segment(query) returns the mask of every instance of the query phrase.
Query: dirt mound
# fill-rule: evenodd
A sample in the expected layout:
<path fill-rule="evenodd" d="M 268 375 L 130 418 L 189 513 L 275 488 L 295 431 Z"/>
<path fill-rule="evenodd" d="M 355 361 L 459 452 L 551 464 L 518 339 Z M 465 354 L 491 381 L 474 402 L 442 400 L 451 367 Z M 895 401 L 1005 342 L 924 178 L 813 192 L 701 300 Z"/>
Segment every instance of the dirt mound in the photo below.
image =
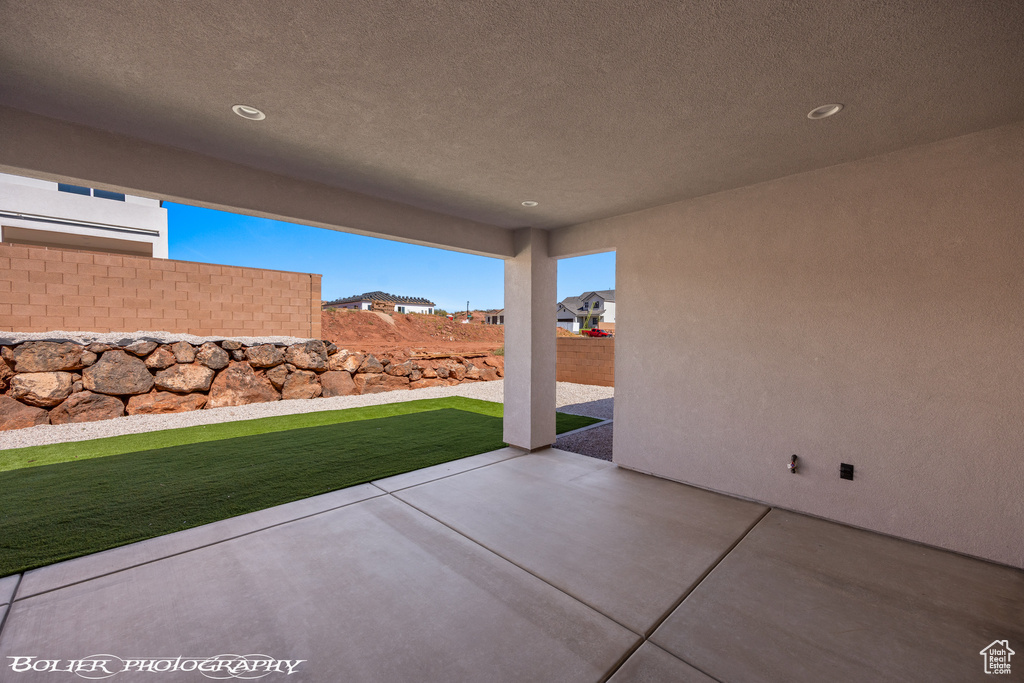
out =
<path fill-rule="evenodd" d="M 322 311 L 321 337 L 351 351 L 378 353 L 404 351 L 408 354 L 468 352 L 491 352 L 504 346 L 504 325 L 466 324 L 440 316 L 419 314 L 388 314 L 348 309 Z M 483 320 L 483 313 L 474 313 L 475 320 Z"/>

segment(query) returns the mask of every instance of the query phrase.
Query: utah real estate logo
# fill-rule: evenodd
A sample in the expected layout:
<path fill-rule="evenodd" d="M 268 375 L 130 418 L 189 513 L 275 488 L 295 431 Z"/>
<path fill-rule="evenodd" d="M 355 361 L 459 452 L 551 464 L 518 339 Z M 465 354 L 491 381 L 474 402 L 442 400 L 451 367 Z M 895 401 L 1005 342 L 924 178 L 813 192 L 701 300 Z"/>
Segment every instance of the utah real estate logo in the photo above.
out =
<path fill-rule="evenodd" d="M 984 674 L 1011 674 L 1011 669 L 1010 658 L 1016 653 L 1009 648 L 1008 640 L 996 640 L 980 651 L 984 659 Z"/>

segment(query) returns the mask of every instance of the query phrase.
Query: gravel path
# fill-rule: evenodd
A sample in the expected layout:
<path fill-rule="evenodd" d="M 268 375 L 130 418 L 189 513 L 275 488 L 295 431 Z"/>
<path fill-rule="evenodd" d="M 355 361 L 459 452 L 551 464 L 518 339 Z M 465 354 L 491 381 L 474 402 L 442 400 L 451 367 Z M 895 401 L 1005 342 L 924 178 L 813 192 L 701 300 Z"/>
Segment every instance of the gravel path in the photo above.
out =
<path fill-rule="evenodd" d="M 58 425 L 42 425 L 24 429 L 0 432 L 0 450 L 45 444 L 71 442 L 119 435 L 281 415 L 304 413 L 450 396 L 461 396 L 503 403 L 503 380 L 462 384 L 449 387 L 438 387 L 356 396 L 279 401 L 164 415 L 136 415 L 95 422 Z M 561 411 L 606 419 L 611 418 L 614 388 L 558 382 L 557 386 L 556 405 Z"/>
<path fill-rule="evenodd" d="M 563 450 L 604 460 L 612 461 L 613 424 L 609 423 L 561 436 L 556 440 L 554 447 Z"/>

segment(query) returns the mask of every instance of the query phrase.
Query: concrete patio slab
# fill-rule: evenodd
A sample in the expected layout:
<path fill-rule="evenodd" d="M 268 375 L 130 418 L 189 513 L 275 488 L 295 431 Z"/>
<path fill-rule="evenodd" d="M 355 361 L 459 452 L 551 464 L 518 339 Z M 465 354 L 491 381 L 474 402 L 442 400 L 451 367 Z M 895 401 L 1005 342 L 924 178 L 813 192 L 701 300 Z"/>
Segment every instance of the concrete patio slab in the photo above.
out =
<path fill-rule="evenodd" d="M 9 604 L 13 599 L 14 594 L 21 576 L 20 574 L 15 574 L 0 579 L 0 626 L 2 626 L 9 608 Z"/>
<path fill-rule="evenodd" d="M 647 634 L 707 572 L 766 512 L 766 507 L 621 469 L 607 462 L 549 449 L 400 491 L 394 495 L 639 634 Z"/>
<path fill-rule="evenodd" d="M 17 586 L 20 575 L 14 574 L 0 579 L 0 607 L 11 602 L 13 598 L 14 592 Z"/>
<path fill-rule="evenodd" d="M 713 679 L 658 647 L 647 641 L 623 664 L 609 680 L 609 683 L 716 683 Z"/>
<path fill-rule="evenodd" d="M 439 479 L 526 454 L 527 451 L 513 447 L 507 447 L 501 449 L 433 466 L 371 482 L 377 487 L 387 492 L 391 492 Z"/>
<path fill-rule="evenodd" d="M 773 509 L 668 618 L 650 639 L 656 644 L 722 681 L 956 681 L 987 680 L 980 651 L 996 639 L 1024 645 L 1024 572 L 798 514 Z"/>
<path fill-rule="evenodd" d="M 0 641 L 0 659 L 26 655 L 65 660 L 102 652 L 122 657 L 207 657 L 223 653 L 260 653 L 276 659 L 304 660 L 293 675 L 273 674 L 262 681 L 504 681 L 520 680 L 599 681 L 639 642 L 635 634 L 390 496 L 382 496 L 310 517 L 14 602 Z M 19 673 L 18 682 L 57 680 L 51 673 Z M 163 674 L 159 680 L 198 680 L 195 674 Z"/>
<path fill-rule="evenodd" d="M 370 484 L 362 484 L 193 528 L 47 566 L 26 572 L 18 590 L 18 599 L 27 597 L 175 555 L 344 506 L 381 495 L 381 491 Z"/>

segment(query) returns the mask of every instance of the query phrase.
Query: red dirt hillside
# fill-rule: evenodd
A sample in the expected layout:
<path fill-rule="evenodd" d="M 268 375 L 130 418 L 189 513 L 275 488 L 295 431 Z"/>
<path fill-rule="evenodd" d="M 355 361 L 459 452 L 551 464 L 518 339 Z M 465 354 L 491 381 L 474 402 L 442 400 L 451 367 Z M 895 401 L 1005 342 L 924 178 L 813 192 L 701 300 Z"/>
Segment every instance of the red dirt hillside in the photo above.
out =
<path fill-rule="evenodd" d="M 478 324 L 484 320 L 484 312 L 473 311 L 473 322 L 466 324 L 435 315 L 393 313 L 389 314 L 349 309 L 323 310 L 321 337 L 334 343 L 340 348 L 355 352 L 369 352 L 377 354 L 402 351 L 419 354 L 491 352 L 504 346 L 504 326 Z"/>

